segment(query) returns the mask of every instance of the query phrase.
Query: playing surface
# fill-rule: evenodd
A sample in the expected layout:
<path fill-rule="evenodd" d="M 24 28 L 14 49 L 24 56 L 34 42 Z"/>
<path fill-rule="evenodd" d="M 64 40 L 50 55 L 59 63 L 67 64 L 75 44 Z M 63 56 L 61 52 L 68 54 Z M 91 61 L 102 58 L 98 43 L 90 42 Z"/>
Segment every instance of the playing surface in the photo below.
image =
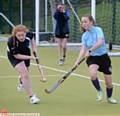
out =
<path fill-rule="evenodd" d="M 44 91 L 45 88 L 49 88 L 53 86 L 64 73 L 64 71 L 68 71 L 70 69 L 78 55 L 78 52 L 74 51 L 68 51 L 67 56 L 66 62 L 63 66 L 59 66 L 58 63 L 58 57 L 57 48 L 47 47 L 49 48 L 43 47 L 39 47 L 38 50 L 41 62 L 45 67 L 44 69 L 46 74 L 48 78 L 48 82 L 47 83 L 43 83 L 39 81 L 40 74 L 39 73 L 36 66 L 35 67 L 35 62 L 32 62 L 31 66 L 30 67 L 30 77 L 32 81 L 33 89 L 33 90 L 41 100 L 40 104 L 34 105 L 30 104 L 27 96 L 25 91 L 22 92 L 24 93 L 18 93 L 17 89 L 18 79 L 18 75 L 10 64 L 5 56 L 6 56 L 6 47 L 5 45 L 2 41 L 0 44 L 0 109 L 5 108 L 7 108 L 9 112 L 36 112 L 41 114 L 41 116 L 120 116 L 120 103 L 116 104 L 111 104 L 107 103 L 106 99 L 105 86 L 103 82 L 101 82 L 101 84 L 103 91 L 103 101 L 101 102 L 96 102 L 95 97 L 96 99 L 96 91 L 93 87 L 89 79 L 88 74 L 88 69 L 85 62 L 83 62 L 80 66 L 68 80 L 67 80 L 51 94 L 46 94 Z M 114 88 L 113 97 L 120 101 L 120 77 L 119 79 L 120 71 L 119 65 L 120 63 L 120 58 L 118 57 L 114 57 L 116 58 L 112 58 L 113 70 L 113 81 L 115 84 Z M 100 72 L 98 77 L 102 80 L 104 80 L 103 76 Z"/>

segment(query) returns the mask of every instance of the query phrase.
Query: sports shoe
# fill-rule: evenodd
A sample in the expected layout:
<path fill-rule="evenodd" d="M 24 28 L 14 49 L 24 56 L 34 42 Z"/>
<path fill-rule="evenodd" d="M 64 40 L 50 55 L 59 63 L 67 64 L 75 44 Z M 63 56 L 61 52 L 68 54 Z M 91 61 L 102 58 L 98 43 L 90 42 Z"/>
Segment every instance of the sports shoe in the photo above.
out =
<path fill-rule="evenodd" d="M 98 94 L 96 98 L 96 101 L 101 101 L 102 99 L 102 91 L 98 91 Z"/>
<path fill-rule="evenodd" d="M 63 62 L 65 62 L 65 60 L 66 56 L 63 56 Z"/>
<path fill-rule="evenodd" d="M 19 83 L 17 88 L 18 92 L 22 92 L 23 90 L 24 89 L 23 84 Z"/>
<path fill-rule="evenodd" d="M 59 60 L 59 65 L 63 65 L 64 64 L 64 60 L 62 59 Z"/>
<path fill-rule="evenodd" d="M 34 95 L 33 94 L 31 98 L 30 96 L 30 102 L 31 104 L 35 104 L 39 103 L 40 99 L 37 98 L 35 94 Z"/>
<path fill-rule="evenodd" d="M 108 102 L 113 104 L 117 104 L 117 100 L 116 100 L 111 97 L 109 98 L 107 98 L 107 100 Z"/>
<path fill-rule="evenodd" d="M 17 88 L 18 92 L 22 92 L 24 88 L 22 83 L 21 76 L 19 76 L 19 80 L 17 81 L 19 81 L 18 86 Z"/>

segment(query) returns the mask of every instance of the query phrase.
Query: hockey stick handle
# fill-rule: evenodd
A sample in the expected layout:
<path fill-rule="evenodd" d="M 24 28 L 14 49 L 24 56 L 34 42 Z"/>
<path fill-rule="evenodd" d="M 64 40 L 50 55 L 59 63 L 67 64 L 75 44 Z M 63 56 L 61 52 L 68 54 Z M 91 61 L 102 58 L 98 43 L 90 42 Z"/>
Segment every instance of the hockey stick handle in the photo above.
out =
<path fill-rule="evenodd" d="M 84 58 L 80 60 L 77 65 L 74 66 L 71 70 L 73 71 L 86 59 Z"/>
<path fill-rule="evenodd" d="M 41 65 L 40 66 L 40 62 L 38 58 L 37 57 L 38 57 L 36 53 L 37 52 L 33 52 L 33 53 L 36 58 L 36 61 L 38 69 L 41 74 L 41 79 L 40 79 L 42 82 L 46 82 L 47 80 L 45 76 Z"/>
<path fill-rule="evenodd" d="M 40 64 L 39 59 L 38 60 L 36 52 L 33 52 L 33 54 L 36 58 L 36 63 L 39 64 Z"/>
<path fill-rule="evenodd" d="M 63 76 L 63 79 L 66 79 L 75 69 L 76 71 L 76 69 L 85 59 L 84 57 L 83 59 L 79 61 L 77 65 L 76 65 L 67 73 Z"/>

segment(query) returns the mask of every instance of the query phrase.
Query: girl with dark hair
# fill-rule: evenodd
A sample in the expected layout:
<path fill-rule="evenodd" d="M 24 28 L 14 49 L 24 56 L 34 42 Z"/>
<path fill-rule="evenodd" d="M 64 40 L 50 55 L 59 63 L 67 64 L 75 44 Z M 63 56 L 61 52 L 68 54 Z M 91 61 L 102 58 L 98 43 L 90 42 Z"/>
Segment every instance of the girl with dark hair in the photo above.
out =
<path fill-rule="evenodd" d="M 97 97 L 96 98 L 97 101 L 101 101 L 102 99 L 102 89 L 101 89 L 97 74 L 98 71 L 102 72 L 104 75 L 106 87 L 107 100 L 109 103 L 113 103 L 114 104 L 118 102 L 114 99 L 112 97 L 113 88 L 112 83 L 112 76 L 111 78 L 112 70 L 111 61 L 109 56 L 108 55 L 106 47 L 104 34 L 102 29 L 100 27 L 96 26 L 95 27 L 95 22 L 92 16 L 90 15 L 83 15 L 81 19 L 81 29 L 83 33 L 82 38 L 82 46 L 78 57 L 74 65 L 77 65 L 78 63 L 82 58 L 82 57 L 86 57 L 86 62 L 88 66 L 89 70 L 90 78 L 91 76 L 91 81 L 93 85 L 96 89 L 98 93 Z"/>
<path fill-rule="evenodd" d="M 55 34 L 56 40 L 58 44 L 59 56 L 59 65 L 65 64 L 64 63 L 66 56 L 66 52 L 67 46 L 66 46 L 68 38 L 69 38 L 69 22 L 68 22 L 70 17 L 70 13 L 66 10 L 65 11 L 65 7 L 64 4 L 58 4 L 57 7 L 57 9 L 55 13 L 54 12 L 54 17 L 56 21 Z"/>

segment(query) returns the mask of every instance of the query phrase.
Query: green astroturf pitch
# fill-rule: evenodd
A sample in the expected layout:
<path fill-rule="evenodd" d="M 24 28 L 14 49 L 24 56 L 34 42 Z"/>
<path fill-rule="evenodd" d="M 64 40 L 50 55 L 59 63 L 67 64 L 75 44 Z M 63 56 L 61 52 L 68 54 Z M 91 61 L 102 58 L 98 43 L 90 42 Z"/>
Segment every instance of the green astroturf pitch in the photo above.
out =
<path fill-rule="evenodd" d="M 73 64 L 78 55 L 78 51 L 72 51 L 68 50 L 67 55 L 67 57 L 64 65 L 59 67 L 58 62 L 58 55 L 57 48 L 47 47 L 38 47 L 38 51 L 41 62 L 41 64 L 45 66 L 44 70 L 48 80 L 45 84 L 39 81 L 40 75 L 38 71 L 34 61 L 32 61 L 32 63 L 30 67 L 30 77 L 32 82 L 33 90 L 41 100 L 39 104 L 33 105 L 29 103 L 29 100 L 24 90 L 21 94 L 17 90 L 18 79 L 18 75 L 8 61 L 6 57 L 6 44 L 3 43 L 5 42 L 0 42 L 0 109 L 5 108 L 7 108 L 10 113 L 14 112 L 17 113 L 29 113 L 40 113 L 40 116 L 120 116 L 120 63 L 120 59 L 119 57 L 111 58 L 113 67 L 113 81 L 115 85 L 114 86 L 113 97 L 118 100 L 118 104 L 111 104 L 107 103 L 104 82 L 100 82 L 103 90 L 103 100 L 100 102 L 96 102 L 95 97 L 96 99 L 96 91 L 92 85 L 89 79 L 87 67 L 85 62 L 83 62 L 75 72 L 62 84 L 51 94 L 46 94 L 44 91 L 45 88 L 49 88 L 53 86 L 64 73 L 64 72 L 69 70 Z M 99 79 L 104 80 L 103 74 L 99 73 L 98 72 Z"/>

